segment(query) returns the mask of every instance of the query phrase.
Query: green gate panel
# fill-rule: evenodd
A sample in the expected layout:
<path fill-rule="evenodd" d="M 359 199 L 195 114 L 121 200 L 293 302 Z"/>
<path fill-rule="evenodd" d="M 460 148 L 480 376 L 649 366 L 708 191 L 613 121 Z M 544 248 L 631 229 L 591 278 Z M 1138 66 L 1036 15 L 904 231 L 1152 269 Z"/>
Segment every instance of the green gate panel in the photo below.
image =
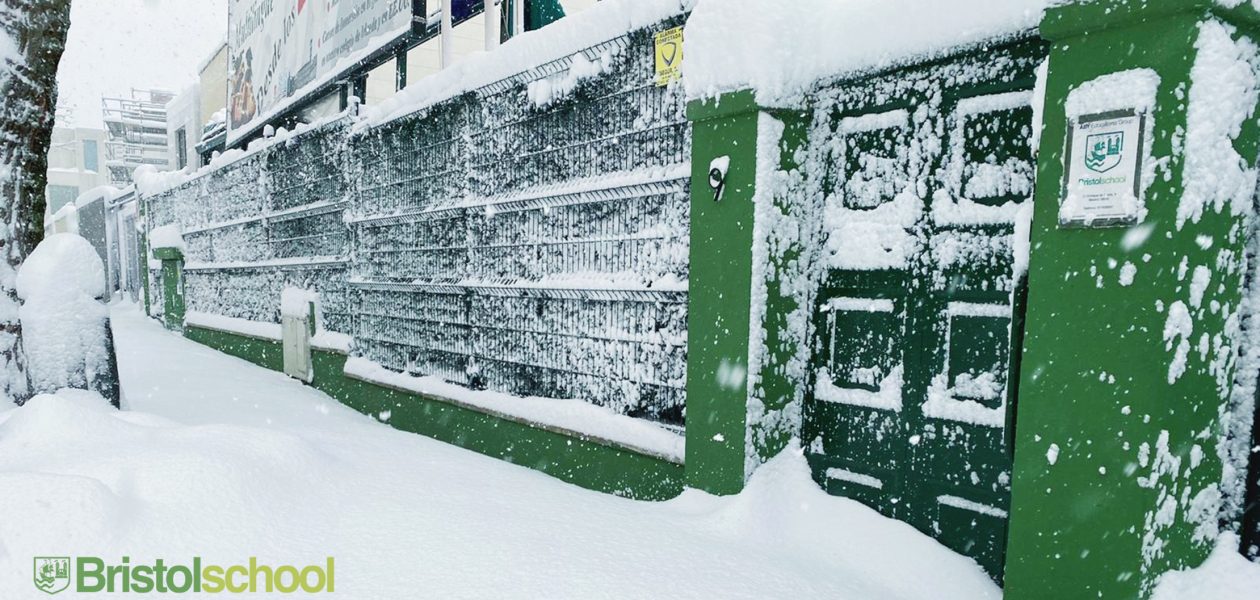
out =
<path fill-rule="evenodd" d="M 831 493 L 854 498 L 936 537 L 944 544 L 977 560 L 997 581 L 1002 581 L 1012 467 L 1011 425 L 1016 407 L 1015 373 L 1019 362 L 1013 351 L 1021 338 L 1024 282 L 1014 263 L 1016 219 L 1031 201 L 1034 173 L 1031 147 L 1033 86 L 1047 47 L 1038 40 L 1017 40 L 966 52 L 938 62 L 829 84 L 819 93 L 808 151 L 815 154 L 824 193 L 825 277 L 818 296 L 814 319 L 818 340 L 813 367 L 812 392 L 804 407 L 803 438 L 815 478 Z"/>

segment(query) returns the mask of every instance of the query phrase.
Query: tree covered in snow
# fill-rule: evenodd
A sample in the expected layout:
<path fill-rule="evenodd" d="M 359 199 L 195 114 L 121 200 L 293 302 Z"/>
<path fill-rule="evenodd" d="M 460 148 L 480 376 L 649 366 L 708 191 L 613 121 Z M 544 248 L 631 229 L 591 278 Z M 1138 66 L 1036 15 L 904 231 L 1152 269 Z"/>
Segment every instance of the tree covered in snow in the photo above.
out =
<path fill-rule="evenodd" d="M 15 286 L 15 270 L 41 239 L 47 162 L 56 105 L 56 72 L 64 47 L 69 24 L 70 0 L 4 0 L 0 7 L 0 136 L 0 246 L 5 250 L 0 265 L 0 394 L 19 403 L 28 395 Z"/>

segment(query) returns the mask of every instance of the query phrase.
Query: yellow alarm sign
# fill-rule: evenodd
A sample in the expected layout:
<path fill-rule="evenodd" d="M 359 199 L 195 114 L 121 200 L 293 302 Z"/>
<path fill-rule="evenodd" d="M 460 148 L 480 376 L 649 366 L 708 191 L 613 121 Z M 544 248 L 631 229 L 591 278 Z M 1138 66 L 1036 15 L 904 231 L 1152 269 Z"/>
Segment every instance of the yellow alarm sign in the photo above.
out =
<path fill-rule="evenodd" d="M 683 27 L 675 27 L 655 34 L 655 63 L 656 85 L 663 86 L 681 77 L 681 67 L 683 56 Z"/>

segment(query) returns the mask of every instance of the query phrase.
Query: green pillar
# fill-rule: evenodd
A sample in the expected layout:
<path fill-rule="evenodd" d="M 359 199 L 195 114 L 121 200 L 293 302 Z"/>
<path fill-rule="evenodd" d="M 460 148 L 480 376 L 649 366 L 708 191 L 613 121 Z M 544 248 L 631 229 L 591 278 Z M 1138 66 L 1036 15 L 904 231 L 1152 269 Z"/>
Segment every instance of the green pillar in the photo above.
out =
<path fill-rule="evenodd" d="M 152 317 L 152 310 L 150 294 L 150 279 L 148 237 L 148 230 L 146 225 L 144 235 L 139 235 L 137 245 L 139 254 L 137 258 L 142 285 L 144 314 Z M 147 203 L 141 196 L 138 200 L 139 214 L 139 223 L 147 223 L 146 219 L 147 209 Z"/>
<path fill-rule="evenodd" d="M 152 253 L 163 264 L 161 269 L 164 305 L 164 322 L 167 328 L 176 331 L 183 331 L 185 312 L 183 276 L 183 253 L 177 248 L 155 248 Z"/>
<path fill-rule="evenodd" d="M 1204 80 L 1193 86 L 1216 52 L 1203 49 L 1214 31 L 1224 31 L 1227 46 L 1255 23 L 1252 10 L 1224 12 L 1201 0 L 1124 1 L 1107 0 L 1050 8 L 1040 30 L 1051 43 L 1031 240 L 1028 304 L 1020 383 L 1006 585 L 1006 598 L 1144 598 L 1162 572 L 1199 564 L 1211 548 L 1219 510 L 1224 461 L 1217 455 L 1224 431 L 1220 411 L 1228 410 L 1238 343 L 1236 326 L 1246 267 L 1244 215 L 1208 205 L 1199 218 L 1189 218 L 1185 197 L 1205 194 L 1196 161 L 1221 174 L 1229 170 L 1220 146 L 1192 141 L 1194 111 L 1239 91 Z M 1135 226 L 1061 228 L 1059 214 L 1065 162 L 1076 164 L 1066 149 L 1069 92 L 1105 76 L 1132 69 L 1149 69 L 1157 75 L 1149 158 L 1154 168 L 1144 195 L 1146 212 Z M 1223 145 L 1239 154 L 1236 164 L 1255 165 L 1257 136 L 1254 120 L 1248 117 Z M 1239 191 L 1231 201 L 1250 207 L 1252 195 Z M 1124 85 L 1103 100 L 1125 95 L 1136 88 Z M 1229 61 L 1205 69 L 1223 74 Z M 1228 113 L 1229 101 L 1207 112 Z M 1208 197 L 1229 192 L 1207 189 Z"/>
<path fill-rule="evenodd" d="M 803 348 L 808 320 L 787 317 L 797 306 L 812 301 L 778 289 L 785 273 L 807 262 L 796 259 L 802 251 L 797 242 L 802 236 L 783 236 L 792 243 L 770 239 L 793 228 L 818 226 L 818 219 L 801 219 L 801 213 L 813 207 L 802 191 L 789 198 L 778 191 L 788 189 L 785 179 L 796 177 L 795 151 L 805 140 L 807 118 L 802 114 L 761 109 L 747 90 L 689 104 L 688 117 L 693 123 L 686 454 L 688 486 L 719 494 L 739 493 L 754 468 L 784 448 L 799 432 L 804 366 L 809 357 Z M 720 198 L 714 183 L 720 181 Z"/>

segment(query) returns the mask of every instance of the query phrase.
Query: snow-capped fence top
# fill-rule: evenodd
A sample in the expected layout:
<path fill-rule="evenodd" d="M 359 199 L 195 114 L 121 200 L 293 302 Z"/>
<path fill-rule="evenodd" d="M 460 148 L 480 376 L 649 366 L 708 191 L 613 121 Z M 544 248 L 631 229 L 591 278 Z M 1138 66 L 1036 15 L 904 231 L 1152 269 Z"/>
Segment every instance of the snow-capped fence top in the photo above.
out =
<path fill-rule="evenodd" d="M 684 36 L 683 80 L 690 98 L 710 97 L 744 88 L 755 89 L 758 101 L 768 106 L 797 105 L 818 80 L 848 74 L 867 72 L 956 52 L 959 48 L 1034 29 L 1050 0 L 797 0 L 767 4 L 760 0 L 700 0 L 688 21 Z"/>
<path fill-rule="evenodd" d="M 414 112 L 469 91 L 489 87 L 498 82 L 525 74 L 550 63 L 556 71 L 568 70 L 570 57 L 597 47 L 635 31 L 644 29 L 687 12 L 698 0 L 624 0 L 599 2 L 581 12 L 548 25 L 545 29 L 528 32 L 510 39 L 493 52 L 475 55 L 468 59 L 409 86 L 390 99 L 366 109 L 360 127 L 374 126 Z"/>

